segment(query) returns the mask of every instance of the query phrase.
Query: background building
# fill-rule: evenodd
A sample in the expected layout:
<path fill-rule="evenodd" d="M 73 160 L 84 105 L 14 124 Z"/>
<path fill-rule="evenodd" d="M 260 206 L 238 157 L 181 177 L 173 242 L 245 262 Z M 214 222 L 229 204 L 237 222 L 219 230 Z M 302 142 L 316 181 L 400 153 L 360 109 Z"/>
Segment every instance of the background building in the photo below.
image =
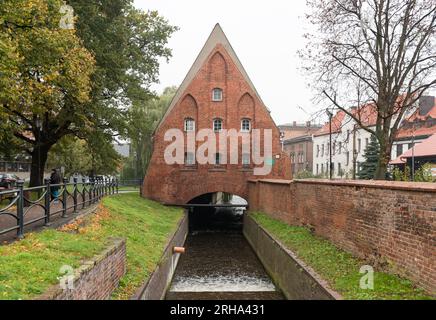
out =
<path fill-rule="evenodd" d="M 312 134 L 320 129 L 322 126 L 318 124 L 312 124 L 311 122 L 301 123 L 295 121 L 291 124 L 284 124 L 278 126 L 281 132 L 282 139 L 283 151 L 291 157 L 291 169 L 294 176 L 299 173 L 306 170 L 307 171 L 312 172 L 313 158 L 313 151 Z"/>
<path fill-rule="evenodd" d="M 338 111 L 332 118 L 332 169 L 334 178 L 346 178 L 348 179 L 357 178 L 364 158 L 365 150 L 370 141 L 371 134 L 367 131 L 357 126 L 356 122 L 349 116 L 342 111 Z M 421 98 L 417 104 L 415 112 L 405 117 L 400 126 L 392 150 L 392 159 L 396 159 L 405 152 L 412 148 L 413 144 L 422 142 L 436 132 L 436 111 L 435 98 L 427 96 Z M 330 141 L 330 126 L 328 121 L 321 129 L 313 134 L 313 166 L 312 171 L 314 175 L 329 177 Z M 373 104 L 367 104 L 359 108 L 351 108 L 350 111 L 355 114 L 358 114 L 363 124 L 374 130 L 377 118 L 377 110 Z"/>

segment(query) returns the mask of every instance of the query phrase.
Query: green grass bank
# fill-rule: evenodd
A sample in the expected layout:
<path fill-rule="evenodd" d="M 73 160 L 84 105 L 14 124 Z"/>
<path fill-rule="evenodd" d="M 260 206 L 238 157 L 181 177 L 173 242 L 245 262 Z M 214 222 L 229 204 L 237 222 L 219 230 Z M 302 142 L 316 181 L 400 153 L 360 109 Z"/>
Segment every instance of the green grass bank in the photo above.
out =
<path fill-rule="evenodd" d="M 166 207 L 152 201 L 140 198 L 138 194 L 129 193 L 105 197 L 96 213 L 56 230 L 48 229 L 38 232 L 26 234 L 25 239 L 8 245 L 0 245 L 0 299 L 30 299 L 44 292 L 51 286 L 58 283 L 59 268 L 64 265 L 70 265 L 75 268 L 80 266 L 83 261 L 92 257 L 104 249 L 109 237 L 121 237 L 126 239 L 127 253 L 127 273 L 121 280 L 119 288 L 113 293 L 113 299 L 129 299 L 147 278 L 155 268 L 163 252 L 165 244 L 176 228 L 183 215 L 183 211 L 179 209 Z"/>
<path fill-rule="evenodd" d="M 421 289 L 413 285 L 411 281 L 392 274 L 375 270 L 374 275 L 374 289 L 361 289 L 359 285 L 361 277 L 364 275 L 359 272 L 361 267 L 367 263 L 340 249 L 327 240 L 312 234 L 309 230 L 303 227 L 293 226 L 288 225 L 265 214 L 260 212 L 254 212 L 249 214 L 262 226 L 291 250 L 303 261 L 310 266 L 323 278 L 328 282 L 331 287 L 342 295 L 346 299 L 357 300 L 361 299 L 368 300 L 400 300 L 433 299 Z"/>

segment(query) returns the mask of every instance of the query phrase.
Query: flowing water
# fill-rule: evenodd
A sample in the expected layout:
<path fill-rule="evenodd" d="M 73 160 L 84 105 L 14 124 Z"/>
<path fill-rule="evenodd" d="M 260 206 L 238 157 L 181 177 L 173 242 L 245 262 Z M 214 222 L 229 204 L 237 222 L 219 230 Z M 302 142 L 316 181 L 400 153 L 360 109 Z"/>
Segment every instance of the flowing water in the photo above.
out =
<path fill-rule="evenodd" d="M 181 256 L 171 285 L 167 295 L 167 300 L 175 300 L 226 299 L 275 299 L 283 299 L 282 295 L 276 288 L 267 274 L 261 263 L 242 234 L 242 210 L 206 209 L 202 208 L 191 214 L 190 219 L 191 223 L 190 230 L 185 246 L 187 252 Z"/>

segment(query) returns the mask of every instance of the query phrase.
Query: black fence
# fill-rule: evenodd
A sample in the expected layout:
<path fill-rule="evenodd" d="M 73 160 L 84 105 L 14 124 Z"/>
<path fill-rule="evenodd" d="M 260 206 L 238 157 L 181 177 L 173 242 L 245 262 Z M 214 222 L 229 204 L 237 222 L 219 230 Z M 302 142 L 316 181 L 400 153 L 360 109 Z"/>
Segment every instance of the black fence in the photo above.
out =
<path fill-rule="evenodd" d="M 63 217 L 67 217 L 67 212 L 72 210 L 75 214 L 79 210 L 98 202 L 105 196 L 114 194 L 118 192 L 119 185 L 117 180 L 113 179 L 92 179 L 88 181 L 83 178 L 81 183 L 75 177 L 72 183 L 68 183 L 68 179 L 64 179 L 62 184 L 50 184 L 50 179 L 45 179 L 45 185 L 36 187 L 24 188 L 24 181 L 18 181 L 15 189 L 0 192 L 0 204 L 7 200 L 10 202 L 0 210 L 0 219 L 3 216 L 8 216 L 17 223 L 5 227 L 0 221 L 0 236 L 16 230 L 18 238 L 23 238 L 25 227 L 43 220 L 45 225 L 49 225 L 52 218 L 57 215 Z M 35 208 L 40 208 L 43 212 L 42 216 L 26 219 L 26 218 Z M 57 207 L 52 204 L 59 204 Z"/>

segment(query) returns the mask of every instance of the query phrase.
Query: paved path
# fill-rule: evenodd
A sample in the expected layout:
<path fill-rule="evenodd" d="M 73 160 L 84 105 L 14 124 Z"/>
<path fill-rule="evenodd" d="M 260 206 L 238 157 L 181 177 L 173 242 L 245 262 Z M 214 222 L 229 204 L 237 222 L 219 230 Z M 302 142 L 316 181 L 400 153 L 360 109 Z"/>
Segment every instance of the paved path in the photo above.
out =
<path fill-rule="evenodd" d="M 50 222 L 54 224 L 58 224 L 58 222 L 70 219 L 75 216 L 77 216 L 73 214 L 73 198 L 68 196 L 67 203 L 67 218 L 61 218 L 62 212 L 56 212 L 62 210 L 62 204 L 59 200 L 57 203 L 51 203 L 50 210 L 53 215 L 51 215 Z M 24 207 L 25 216 L 24 221 L 25 223 L 34 219 L 40 218 L 44 217 L 44 209 L 39 206 L 35 206 L 31 207 Z M 10 216 L 0 214 L 0 231 L 17 225 L 16 219 Z M 11 241 L 16 239 L 17 232 L 18 231 L 14 230 L 0 236 L 0 243 L 7 242 Z M 29 225 L 24 228 L 25 233 L 38 228 L 42 227 L 45 223 L 44 219 Z M 13 207 L 11 211 L 12 214 L 16 215 L 16 207 Z M 78 205 L 78 210 L 82 209 L 82 205 Z M 5 204 L 0 207 L 4 208 Z"/>

